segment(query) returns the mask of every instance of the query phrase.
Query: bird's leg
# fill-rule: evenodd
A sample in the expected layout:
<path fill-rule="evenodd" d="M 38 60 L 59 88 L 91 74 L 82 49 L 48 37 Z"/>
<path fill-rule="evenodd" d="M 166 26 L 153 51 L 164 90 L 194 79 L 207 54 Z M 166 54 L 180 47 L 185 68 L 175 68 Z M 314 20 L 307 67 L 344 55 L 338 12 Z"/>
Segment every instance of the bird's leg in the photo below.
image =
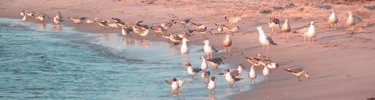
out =
<path fill-rule="evenodd" d="M 287 40 L 289 36 L 289 33 L 287 33 Z"/>
<path fill-rule="evenodd" d="M 300 76 L 298 76 L 298 81 L 301 81 L 303 80 L 300 80 Z"/>
<path fill-rule="evenodd" d="M 265 48 L 265 47 L 263 44 L 263 52 Z"/>
<path fill-rule="evenodd" d="M 264 76 L 264 83 L 266 80 L 266 76 Z"/>
<path fill-rule="evenodd" d="M 270 75 L 269 77 L 269 81 L 272 81 L 270 79 Z"/>
<path fill-rule="evenodd" d="M 282 39 L 284 39 L 284 33 L 282 33 Z"/>
<path fill-rule="evenodd" d="M 314 38 L 312 38 L 312 44 L 314 42 Z"/>
<path fill-rule="evenodd" d="M 267 53 L 269 51 L 268 46 L 267 44 Z"/>
<path fill-rule="evenodd" d="M 230 47 L 228 47 L 228 51 L 229 49 L 228 53 L 232 53 L 230 51 Z"/>
<path fill-rule="evenodd" d="M 224 47 L 224 50 L 226 54 L 227 52 L 226 47 Z"/>

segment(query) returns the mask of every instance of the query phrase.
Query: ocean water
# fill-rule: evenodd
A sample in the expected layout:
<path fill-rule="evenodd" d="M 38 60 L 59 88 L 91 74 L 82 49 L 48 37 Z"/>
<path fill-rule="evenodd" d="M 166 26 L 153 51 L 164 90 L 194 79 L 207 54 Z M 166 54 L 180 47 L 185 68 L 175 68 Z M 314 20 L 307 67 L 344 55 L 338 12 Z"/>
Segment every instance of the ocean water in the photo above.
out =
<path fill-rule="evenodd" d="M 183 59 L 178 47 L 170 45 L 166 42 L 154 42 L 146 40 L 143 41 L 131 39 L 123 40 L 120 33 L 87 33 L 75 31 L 75 27 L 57 26 L 46 22 L 45 24 L 28 22 L 23 22 L 19 19 L 0 18 L 0 99 L 67 99 L 110 100 L 114 99 L 127 100 L 143 100 L 150 99 L 154 100 L 177 99 L 186 99 L 190 100 L 203 99 L 219 99 L 231 94 L 251 89 L 249 84 L 250 80 L 247 77 L 247 73 L 243 75 L 245 79 L 232 87 L 225 80 L 223 76 L 218 75 L 218 72 L 212 72 L 213 76 L 217 77 L 215 93 L 210 93 L 200 75 L 200 73 L 193 78 L 187 73 L 184 65 L 188 62 L 192 63 L 192 67 L 199 68 L 201 61 L 200 56 L 206 56 L 202 51 L 202 45 L 191 45 L 190 48 L 189 60 Z M 174 77 L 178 79 L 184 79 L 186 83 L 180 89 L 179 93 L 172 94 L 170 86 L 164 80 L 170 80 Z M 219 67 L 218 71 L 222 71 L 232 65 L 228 63 Z"/>

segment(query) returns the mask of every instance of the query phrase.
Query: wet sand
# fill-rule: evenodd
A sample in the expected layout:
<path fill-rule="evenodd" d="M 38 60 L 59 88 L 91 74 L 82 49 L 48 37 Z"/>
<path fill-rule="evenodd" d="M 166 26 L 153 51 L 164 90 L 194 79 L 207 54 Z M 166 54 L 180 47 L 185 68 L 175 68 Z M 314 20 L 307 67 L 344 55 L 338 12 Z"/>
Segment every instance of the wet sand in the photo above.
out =
<path fill-rule="evenodd" d="M 362 99 L 373 97 L 375 92 L 375 80 L 371 79 L 373 69 L 372 65 L 375 60 L 374 53 L 374 40 L 374 2 L 345 2 L 341 1 L 329 2 L 320 1 L 310 2 L 304 2 L 296 0 L 284 1 L 278 1 L 274 0 L 266 1 L 257 1 L 249 0 L 246 4 L 245 0 L 241 2 L 228 0 L 226 1 L 157 1 L 150 4 L 138 1 L 81 1 L 77 0 L 61 1 L 27 0 L 23 1 L 7 0 L 1 1 L 0 17 L 21 18 L 19 12 L 23 10 L 31 10 L 45 13 L 49 15 L 53 15 L 58 11 L 62 12 L 63 17 L 97 17 L 110 20 L 113 17 L 119 18 L 127 22 L 131 22 L 139 20 L 143 20 L 144 24 L 151 25 L 169 21 L 174 18 L 179 22 L 186 18 L 192 18 L 192 22 L 196 22 L 204 24 L 209 28 L 215 28 L 215 23 L 230 25 L 224 18 L 226 16 L 239 16 L 243 18 L 237 25 L 241 30 L 232 36 L 233 45 L 232 53 L 218 53 L 213 55 L 227 57 L 224 61 L 233 65 L 242 64 L 249 69 L 250 64 L 244 58 L 244 56 L 254 56 L 259 52 L 271 57 L 272 60 L 280 64 L 281 69 L 294 67 L 303 68 L 310 73 L 310 81 L 303 77 L 301 82 L 297 81 L 297 77 L 282 70 L 272 70 L 271 80 L 252 86 L 253 90 L 231 95 L 226 99 L 242 99 L 246 98 L 259 99 Z M 270 17 L 278 17 L 282 23 L 286 19 L 290 20 L 292 31 L 301 30 L 308 27 L 310 21 L 314 21 L 316 26 L 317 35 L 313 44 L 308 44 L 303 42 L 303 37 L 297 34 L 289 33 L 289 40 L 283 40 L 280 33 L 270 35 L 271 29 L 267 23 Z M 254 29 L 261 25 L 267 34 L 271 36 L 278 45 L 269 47 L 270 52 L 263 52 L 262 47 L 258 40 L 258 32 Z M 110 30 L 100 30 L 100 27 L 96 23 L 91 26 L 76 26 L 70 19 L 65 19 L 63 24 L 69 26 L 75 26 L 80 31 L 99 33 L 120 33 L 120 29 Z M 190 43 L 198 45 L 207 37 L 212 45 L 221 50 L 223 49 L 221 43 L 225 35 L 202 37 L 200 33 L 196 33 L 196 35 L 190 38 Z M 336 10 L 339 21 L 335 29 L 329 29 L 329 24 L 327 20 L 332 9 Z M 356 24 L 353 28 L 345 25 L 349 10 L 353 11 Z M 168 41 L 161 37 L 157 37 L 153 31 L 146 37 L 152 41 Z M 177 33 L 185 30 L 177 23 L 168 31 Z M 133 39 L 140 39 L 140 37 L 133 33 Z M 249 81 L 241 81 L 242 84 L 250 84 Z M 256 80 L 263 80 L 261 74 Z M 232 66 L 228 68 L 234 69 L 237 66 Z M 187 29 L 195 27 L 188 25 Z M 261 73 L 260 68 L 255 71 Z M 218 33 L 214 29 L 213 33 Z M 29 21 L 37 21 L 30 19 Z M 247 76 L 241 76 L 247 78 Z"/>

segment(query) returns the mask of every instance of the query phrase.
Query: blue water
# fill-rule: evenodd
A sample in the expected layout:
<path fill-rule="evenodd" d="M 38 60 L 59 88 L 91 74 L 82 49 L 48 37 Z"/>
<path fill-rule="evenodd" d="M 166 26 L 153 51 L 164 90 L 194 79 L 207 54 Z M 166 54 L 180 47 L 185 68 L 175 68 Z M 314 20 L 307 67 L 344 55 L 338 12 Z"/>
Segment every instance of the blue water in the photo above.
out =
<path fill-rule="evenodd" d="M 193 78 L 186 71 L 185 63 L 188 62 L 192 63 L 193 67 L 199 67 L 201 62 L 200 56 L 205 55 L 201 50 L 203 46 L 190 46 L 189 60 L 184 60 L 179 52 L 179 48 L 171 45 L 165 42 L 153 42 L 146 40 L 142 41 L 131 39 L 123 41 L 120 33 L 104 33 L 100 34 L 77 32 L 74 27 L 67 27 L 63 25 L 58 27 L 49 22 L 45 24 L 28 22 L 23 22 L 19 19 L 0 18 L 0 99 L 90 99 L 88 100 L 97 99 L 101 100 L 112 99 L 135 99 L 137 100 L 154 99 L 219 99 L 228 95 L 250 89 L 246 75 L 242 75 L 247 79 L 232 87 L 230 87 L 223 77 L 213 73 L 218 79 L 216 82 L 217 86 L 216 90 L 216 94 L 210 94 L 203 81 L 200 77 L 200 73 Z M 180 89 L 181 92 L 177 94 L 172 94 L 169 85 L 163 80 L 170 80 L 175 77 L 184 79 L 186 83 Z M 218 69 L 220 71 L 232 65 L 227 64 Z"/>

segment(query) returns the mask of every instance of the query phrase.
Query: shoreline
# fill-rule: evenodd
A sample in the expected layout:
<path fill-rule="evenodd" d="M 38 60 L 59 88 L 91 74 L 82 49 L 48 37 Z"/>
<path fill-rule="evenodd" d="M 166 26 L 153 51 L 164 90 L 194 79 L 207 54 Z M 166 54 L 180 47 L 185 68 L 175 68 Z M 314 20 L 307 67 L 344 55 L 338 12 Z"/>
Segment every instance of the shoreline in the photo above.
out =
<path fill-rule="evenodd" d="M 329 5 L 330 9 L 325 9 L 329 6 L 323 6 L 319 9 L 312 5 L 306 5 L 294 3 L 299 8 L 305 8 L 305 15 L 299 14 L 288 16 L 283 16 L 278 13 L 286 13 L 295 11 L 296 10 L 285 8 L 285 12 L 272 12 L 267 18 L 263 18 L 261 14 L 250 15 L 246 14 L 241 14 L 244 18 L 238 24 L 241 28 L 240 32 L 234 33 L 235 34 L 232 38 L 233 43 L 232 50 L 231 54 L 217 53 L 213 57 L 225 56 L 224 62 L 234 65 L 243 64 L 246 68 L 245 72 L 247 72 L 251 64 L 244 59 L 244 56 L 254 57 L 258 53 L 263 53 L 267 56 L 271 56 L 272 60 L 280 64 L 281 69 L 296 67 L 303 68 L 312 74 L 310 80 L 306 80 L 305 76 L 300 78 L 304 81 L 298 82 L 295 76 L 282 70 L 273 70 L 271 77 L 271 82 L 267 81 L 253 86 L 255 88 L 248 91 L 233 94 L 224 98 L 231 99 L 251 98 L 262 99 L 358 99 L 364 99 L 373 96 L 375 89 L 374 81 L 365 79 L 373 75 L 370 69 L 375 58 L 369 55 L 375 50 L 371 44 L 374 43 L 374 27 L 370 25 L 373 21 L 371 19 L 374 14 L 366 15 L 360 15 L 359 10 L 364 10 L 361 12 L 375 12 L 371 10 L 368 11 L 364 8 L 357 8 L 355 13 L 362 21 L 356 25 L 360 28 L 353 34 L 348 34 L 347 28 L 343 24 L 345 20 L 345 11 L 356 7 L 370 5 L 375 3 L 365 4 L 356 4 L 347 9 L 345 5 Z M 290 40 L 280 40 L 281 34 L 269 35 L 280 45 L 276 46 L 270 46 L 270 52 L 262 52 L 262 47 L 259 43 L 258 39 L 258 32 L 253 29 L 258 26 L 262 26 L 268 35 L 269 30 L 267 22 L 269 16 L 280 16 L 282 23 L 286 17 L 293 20 L 291 24 L 292 29 L 300 29 L 307 26 L 305 25 L 314 19 L 317 25 L 317 38 L 315 43 L 311 45 L 303 43 L 303 37 L 290 33 Z M 206 24 L 210 28 L 214 27 L 213 22 L 217 22 L 223 24 L 227 24 L 223 17 L 226 14 L 206 13 L 201 12 L 185 15 L 177 12 L 180 11 L 189 11 L 198 8 L 189 3 L 186 9 L 181 8 L 175 9 L 162 8 L 163 4 L 155 5 L 140 4 L 138 3 L 135 8 L 149 8 L 161 9 L 169 13 L 174 12 L 178 15 L 182 15 L 178 22 L 186 17 L 190 17 L 195 16 L 192 21 Z M 109 8 L 102 6 L 97 6 L 98 9 L 102 8 L 103 14 L 96 16 L 91 13 L 82 13 L 83 11 L 69 9 L 62 11 L 65 22 L 63 24 L 70 27 L 76 27 L 77 31 L 95 33 L 116 33 L 120 34 L 122 30 L 100 30 L 97 24 L 88 27 L 84 25 L 78 27 L 72 23 L 72 21 L 66 18 L 72 16 L 86 16 L 97 17 L 109 20 L 111 16 L 106 16 L 106 14 L 111 14 L 112 12 L 105 10 Z M 150 19 L 143 21 L 149 26 L 155 23 L 167 22 L 169 18 L 162 18 L 163 14 L 149 12 L 157 17 L 150 18 L 134 11 L 129 13 L 130 17 L 124 17 L 126 22 L 130 22 L 143 18 Z M 338 29 L 332 30 L 328 29 L 326 19 L 330 13 L 328 12 L 334 8 L 336 8 L 340 18 Z M 9 6 L 5 6 L 1 13 L 8 13 L 5 15 L 1 14 L 0 17 L 17 18 L 22 18 L 19 14 L 22 8 L 22 3 L 16 2 L 20 7 L 13 8 Z M 225 35 L 219 36 L 208 36 L 213 46 L 222 51 L 221 42 Z M 192 44 L 197 45 L 204 45 L 200 43 L 206 38 L 199 33 L 194 34 L 199 35 L 189 38 Z M 152 41 L 167 41 L 163 37 L 157 38 L 152 31 L 149 38 Z M 79 1 L 72 0 L 69 4 L 73 5 L 94 4 L 94 2 L 90 2 L 84 1 L 79 4 Z M 43 12 L 53 15 L 59 10 L 50 11 L 46 10 L 35 11 L 38 12 Z M 172 27 L 171 31 L 182 30 L 178 23 Z M 39 4 L 39 2 L 26 1 L 34 6 Z M 133 33 L 131 38 L 140 39 L 140 37 Z M 224 10 L 214 6 L 212 11 Z M 80 12 L 83 14 L 69 13 L 64 13 L 69 11 L 76 12 Z M 41 4 L 49 4 L 54 1 L 45 1 Z M 114 13 L 113 16 L 122 16 L 121 13 Z M 131 7 L 127 8 L 120 8 L 117 10 L 126 9 L 135 9 Z M 308 16 L 316 13 L 316 17 L 310 17 Z M 108 2 L 109 6 L 117 2 Z M 298 19 L 298 15 L 302 15 L 303 19 Z M 259 75 L 262 70 L 255 70 Z M 315 13 L 307 11 L 316 9 Z M 262 74 L 257 79 L 263 79 Z M 230 69 L 233 69 L 237 66 L 231 66 Z M 246 74 L 242 78 L 248 78 Z M 270 8 L 265 5 L 264 9 Z M 120 4 L 113 6 L 117 8 Z M 47 9 L 52 7 L 41 7 Z M 231 8 L 234 9 L 244 9 L 242 8 Z M 38 22 L 33 19 L 32 22 Z M 173 18 L 170 14 L 168 17 Z M 313 14 L 306 14 L 308 12 Z M 142 16 L 137 18 L 136 16 Z"/>

